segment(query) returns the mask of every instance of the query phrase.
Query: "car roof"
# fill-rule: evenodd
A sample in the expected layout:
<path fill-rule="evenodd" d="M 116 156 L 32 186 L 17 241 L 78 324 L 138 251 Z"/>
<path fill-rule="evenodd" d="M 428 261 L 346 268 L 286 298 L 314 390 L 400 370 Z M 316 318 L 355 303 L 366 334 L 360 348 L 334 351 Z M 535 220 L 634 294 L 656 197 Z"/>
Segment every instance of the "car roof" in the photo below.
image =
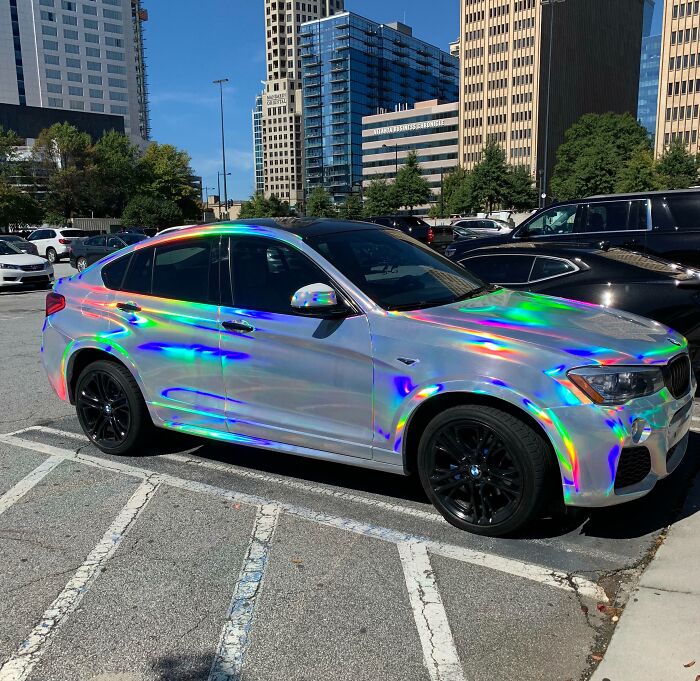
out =
<path fill-rule="evenodd" d="M 550 255 L 557 256 L 578 256 L 582 253 L 591 254 L 595 255 L 604 253 L 605 249 L 583 244 L 582 245 L 566 243 L 548 243 L 529 242 L 525 243 L 511 243 L 488 245 L 469 251 L 463 257 L 469 257 L 481 253 L 489 252 L 509 254 Z"/>
<path fill-rule="evenodd" d="M 304 238 L 317 236 L 325 234 L 373 229 L 381 229 L 381 226 L 374 223 L 326 218 L 261 218 L 257 219 L 247 219 L 227 221 L 202 225 L 194 225 L 181 228 L 178 232 L 205 227 L 210 228 L 225 228 L 230 227 L 233 232 L 238 226 L 253 226 L 273 228 L 288 232 Z"/>
<path fill-rule="evenodd" d="M 614 200 L 642 198 L 661 196 L 684 194 L 696 194 L 700 199 L 700 187 L 694 188 L 660 191 L 654 191 L 618 194 L 599 194 L 580 199 L 570 201 L 569 203 L 585 202 L 592 199 L 601 200 Z"/>

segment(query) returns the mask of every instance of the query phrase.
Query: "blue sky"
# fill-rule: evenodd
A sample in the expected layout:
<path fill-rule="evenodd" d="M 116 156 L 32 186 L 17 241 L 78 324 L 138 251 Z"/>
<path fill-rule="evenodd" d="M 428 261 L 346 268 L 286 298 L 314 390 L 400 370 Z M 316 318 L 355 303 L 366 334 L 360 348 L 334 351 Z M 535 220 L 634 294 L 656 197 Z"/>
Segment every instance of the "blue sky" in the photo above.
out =
<path fill-rule="evenodd" d="M 145 28 L 153 139 L 163 143 L 171 143 L 190 152 L 195 172 L 203 176 L 204 186 L 217 187 L 217 173 L 221 168 L 221 154 L 218 89 L 211 83 L 215 78 L 230 78 L 225 93 L 227 168 L 233 175 L 229 179 L 229 198 L 247 198 L 253 190 L 251 113 L 256 95 L 262 88 L 260 81 L 265 77 L 264 0 L 203 0 L 196 4 L 189 0 L 144 0 L 151 16 Z M 346 0 L 346 8 L 380 22 L 403 21 L 412 26 L 416 36 L 445 49 L 459 34 L 459 0 Z M 661 2 L 657 1 L 655 24 L 660 33 Z"/>

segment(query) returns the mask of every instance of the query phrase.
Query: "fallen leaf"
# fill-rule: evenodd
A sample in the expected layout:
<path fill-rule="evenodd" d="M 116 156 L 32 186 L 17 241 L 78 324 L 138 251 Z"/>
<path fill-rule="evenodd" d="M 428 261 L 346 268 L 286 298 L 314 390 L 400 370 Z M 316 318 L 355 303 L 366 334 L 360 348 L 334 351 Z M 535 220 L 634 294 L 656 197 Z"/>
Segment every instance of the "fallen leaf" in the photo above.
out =
<path fill-rule="evenodd" d="M 604 612 L 607 606 L 606 605 L 602 603 L 598 603 L 597 606 L 596 605 L 598 611 L 603 612 Z"/>
<path fill-rule="evenodd" d="M 594 655 L 591 655 L 591 659 L 598 662 L 603 660 L 603 657 L 604 656 L 592 654 Z"/>
<path fill-rule="evenodd" d="M 695 665 L 696 660 L 691 660 L 691 661 L 683 665 L 685 668 L 689 668 Z"/>
<path fill-rule="evenodd" d="M 291 561 L 292 563 L 297 565 L 303 563 L 303 559 L 296 557 L 294 558 L 292 558 Z"/>
<path fill-rule="evenodd" d="M 233 508 L 236 510 L 240 510 L 241 506 L 241 504 L 239 503 L 237 503 L 233 505 Z"/>
<path fill-rule="evenodd" d="M 589 610 L 587 606 L 583 605 L 581 607 L 581 611 L 586 615 L 588 614 Z"/>

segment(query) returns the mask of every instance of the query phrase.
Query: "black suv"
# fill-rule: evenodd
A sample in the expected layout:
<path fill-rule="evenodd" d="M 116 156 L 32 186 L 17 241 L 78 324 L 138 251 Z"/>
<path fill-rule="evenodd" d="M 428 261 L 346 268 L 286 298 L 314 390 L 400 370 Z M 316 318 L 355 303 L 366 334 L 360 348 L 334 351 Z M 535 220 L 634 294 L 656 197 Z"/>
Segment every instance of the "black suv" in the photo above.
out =
<path fill-rule="evenodd" d="M 449 245 L 445 253 L 451 259 L 460 261 L 466 253 L 482 247 L 506 243 L 521 243 L 529 241 L 552 243 L 576 243 L 600 247 L 614 246 L 645 252 L 696 267 L 700 267 L 700 190 L 677 190 L 673 191 L 600 196 L 556 204 L 537 212 L 508 235 L 458 240 Z"/>
<path fill-rule="evenodd" d="M 415 216 L 378 216 L 366 219 L 366 221 L 387 227 L 392 227 L 401 231 L 417 240 L 429 245 L 434 241 L 434 233 L 432 227 L 424 220 Z"/>

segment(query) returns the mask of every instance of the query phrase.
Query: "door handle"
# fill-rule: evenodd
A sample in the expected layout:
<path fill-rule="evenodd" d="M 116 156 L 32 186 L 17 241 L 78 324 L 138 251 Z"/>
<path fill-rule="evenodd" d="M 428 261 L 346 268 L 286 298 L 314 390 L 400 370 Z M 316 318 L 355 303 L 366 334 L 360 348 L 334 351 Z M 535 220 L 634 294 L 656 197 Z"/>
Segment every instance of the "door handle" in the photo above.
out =
<path fill-rule="evenodd" d="M 116 305 L 117 309 L 127 312 L 141 312 L 141 307 L 135 304 L 131 303 L 117 303 Z"/>
<path fill-rule="evenodd" d="M 255 330 L 253 326 L 247 322 L 243 321 L 222 321 L 222 327 L 230 331 L 237 331 L 245 333 L 249 333 Z"/>

